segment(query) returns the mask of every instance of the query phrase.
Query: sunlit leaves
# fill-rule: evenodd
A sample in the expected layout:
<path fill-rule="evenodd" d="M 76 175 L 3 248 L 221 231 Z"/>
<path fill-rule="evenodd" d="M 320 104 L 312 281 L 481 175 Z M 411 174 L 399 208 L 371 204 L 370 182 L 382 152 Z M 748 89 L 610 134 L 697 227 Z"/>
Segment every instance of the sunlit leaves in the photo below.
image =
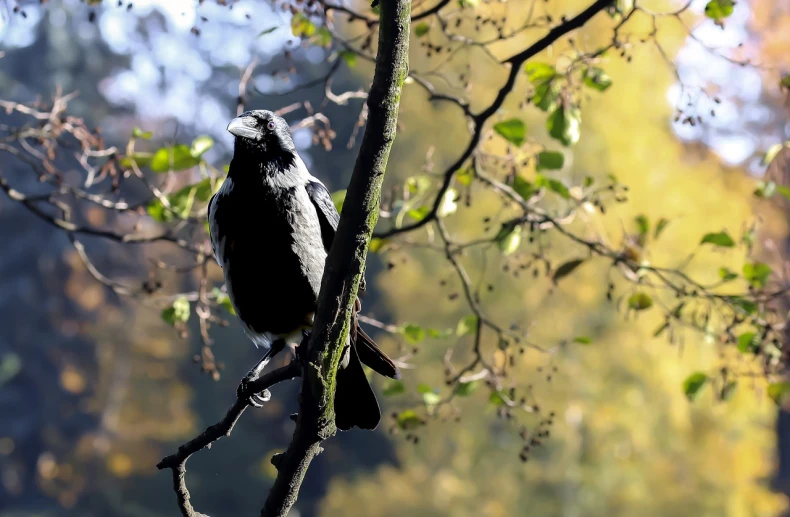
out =
<path fill-rule="evenodd" d="M 393 396 L 401 394 L 405 392 L 406 390 L 404 383 L 400 381 L 396 380 L 390 380 L 384 387 L 382 390 L 382 394 L 385 396 Z"/>
<path fill-rule="evenodd" d="M 278 26 L 274 26 L 270 27 L 261 31 L 258 35 L 257 37 L 261 37 L 265 35 L 272 33 L 278 29 Z"/>
<path fill-rule="evenodd" d="M 479 386 L 479 381 L 471 381 L 467 382 L 463 382 L 459 383 L 455 391 L 456 395 L 464 397 L 468 396 L 475 392 Z"/>
<path fill-rule="evenodd" d="M 456 172 L 455 179 L 460 185 L 467 186 L 471 185 L 473 178 L 473 173 L 472 169 L 468 168 L 463 168 Z"/>
<path fill-rule="evenodd" d="M 427 34 L 430 30 L 430 26 L 426 23 L 425 22 L 421 22 L 416 25 L 414 29 L 415 30 L 415 34 L 418 38 L 422 37 Z"/>
<path fill-rule="evenodd" d="M 132 167 L 132 161 L 140 168 L 147 167 L 151 164 L 154 154 L 149 152 L 136 152 L 131 155 L 125 156 L 120 160 L 120 164 L 122 168 L 129 169 Z"/>
<path fill-rule="evenodd" d="M 225 308 L 230 314 L 235 315 L 236 313 L 232 303 L 228 294 L 223 292 L 218 288 L 215 287 L 212 291 L 212 295 L 214 296 L 217 303 Z"/>
<path fill-rule="evenodd" d="M 724 299 L 732 305 L 732 306 L 748 315 L 755 314 L 758 308 L 756 303 L 752 301 L 739 296 L 728 296 Z"/>
<path fill-rule="evenodd" d="M 506 404 L 506 400 L 504 394 L 499 391 L 493 391 L 489 397 L 489 403 L 496 407 L 502 406 Z"/>
<path fill-rule="evenodd" d="M 696 399 L 702 389 L 708 381 L 708 376 L 702 372 L 695 372 L 686 378 L 683 383 L 683 391 L 690 402 Z"/>
<path fill-rule="evenodd" d="M 190 312 L 190 304 L 186 297 L 180 296 L 173 302 L 171 306 L 165 309 L 161 313 L 161 318 L 170 325 L 175 325 L 179 323 L 184 323 L 189 320 Z"/>
<path fill-rule="evenodd" d="M 592 343 L 592 339 L 586 336 L 578 336 L 573 339 L 573 343 L 585 345 L 588 345 Z"/>
<path fill-rule="evenodd" d="M 584 262 L 584 259 L 574 259 L 566 262 L 560 265 L 555 271 L 552 277 L 552 281 L 556 284 L 559 280 L 569 275 L 579 266 Z"/>
<path fill-rule="evenodd" d="M 413 430 L 425 424 L 424 420 L 418 416 L 416 412 L 412 410 L 406 410 L 399 413 L 396 418 L 396 421 L 399 428 L 406 431 Z"/>
<path fill-rule="evenodd" d="M 635 224 L 636 222 L 638 232 L 640 236 L 646 236 L 649 232 L 650 225 L 648 219 L 645 215 L 641 214 L 635 217 Z"/>
<path fill-rule="evenodd" d="M 291 27 L 293 35 L 297 37 L 310 37 L 314 35 L 317 29 L 314 23 L 309 20 L 304 14 L 299 12 L 294 14 L 291 21 Z"/>
<path fill-rule="evenodd" d="M 737 278 L 738 274 L 732 271 L 725 267 L 721 267 L 719 270 L 719 276 L 723 282 L 728 282 Z"/>
<path fill-rule="evenodd" d="M 494 125 L 494 132 L 515 146 L 520 147 L 526 141 L 526 126 L 522 120 L 514 118 L 500 122 Z"/>
<path fill-rule="evenodd" d="M 339 58 L 344 60 L 348 66 L 352 68 L 356 66 L 357 60 L 357 53 L 347 50 L 343 50 L 338 53 Z"/>
<path fill-rule="evenodd" d="M 581 113 L 577 106 L 558 106 L 547 119 L 547 128 L 549 135 L 566 146 L 571 146 L 576 144 L 580 138 Z"/>
<path fill-rule="evenodd" d="M 605 71 L 596 67 L 590 67 L 585 70 L 583 74 L 582 79 L 585 85 L 600 92 L 604 91 L 610 87 L 612 83 L 611 79 Z"/>
<path fill-rule="evenodd" d="M 766 264 L 759 262 L 748 263 L 743 266 L 743 276 L 754 288 L 760 288 L 765 287 L 772 272 L 771 267 Z"/>
<path fill-rule="evenodd" d="M 732 0 L 710 0 L 705 7 L 705 15 L 709 18 L 717 22 L 719 22 L 733 14 L 735 2 Z"/>
<path fill-rule="evenodd" d="M 199 164 L 204 153 L 213 146 L 213 138 L 204 135 L 195 138 L 190 148 L 184 144 L 178 144 L 171 147 L 160 148 L 154 154 L 150 162 L 150 167 L 153 172 L 162 173 L 172 170 L 177 171 L 188 169 L 193 167 Z"/>
<path fill-rule="evenodd" d="M 461 319 L 458 323 L 456 329 L 456 335 L 459 337 L 472 333 L 476 332 L 478 324 L 478 317 L 475 315 L 470 315 Z"/>
<path fill-rule="evenodd" d="M 407 214 L 416 222 L 422 221 L 431 212 L 431 208 L 427 206 L 424 206 L 409 210 L 408 210 Z"/>
<path fill-rule="evenodd" d="M 669 220 L 665 218 L 661 218 L 657 223 L 654 232 L 654 238 L 657 239 L 664 230 L 669 223 Z"/>
<path fill-rule="evenodd" d="M 312 38 L 310 38 L 310 42 L 321 47 L 328 48 L 332 45 L 332 35 L 328 28 L 324 27 L 319 27 Z"/>
<path fill-rule="evenodd" d="M 347 192 L 344 188 L 344 190 L 339 190 L 331 193 L 331 198 L 334 205 L 338 212 L 338 213 L 342 212 L 343 205 Z"/>
<path fill-rule="evenodd" d="M 716 246 L 729 248 L 735 246 L 735 242 L 732 238 L 725 230 L 721 232 L 713 233 L 709 233 L 703 236 L 700 244 L 712 244 Z"/>
<path fill-rule="evenodd" d="M 544 112 L 552 110 L 556 108 L 559 97 L 560 89 L 554 80 L 536 86 L 532 99 L 533 104 Z"/>
<path fill-rule="evenodd" d="M 760 342 L 755 332 L 747 332 L 738 336 L 737 341 L 737 348 L 740 352 L 745 353 L 755 353 L 759 350 Z"/>
<path fill-rule="evenodd" d="M 418 325 L 412 324 L 406 324 L 399 329 L 400 333 L 403 334 L 406 339 L 409 343 L 415 344 L 420 342 L 424 340 L 426 336 L 426 330 L 422 327 Z"/>
<path fill-rule="evenodd" d="M 369 251 L 372 253 L 377 253 L 383 249 L 386 244 L 386 239 L 374 238 L 371 239 L 369 246 Z"/>
<path fill-rule="evenodd" d="M 150 131 L 145 131 L 138 127 L 135 127 L 132 132 L 133 139 L 134 138 L 140 138 L 145 140 L 149 140 L 153 135 L 154 134 Z"/>
<path fill-rule="evenodd" d="M 167 222 L 177 217 L 184 219 L 188 217 L 196 200 L 207 202 L 213 193 L 210 178 L 206 178 L 195 184 L 186 186 L 172 194 L 166 196 L 169 206 L 169 210 L 160 199 L 156 198 L 149 202 L 146 208 L 149 215 L 155 220 L 161 222 Z"/>
<path fill-rule="evenodd" d="M 194 139 L 191 146 L 190 153 L 193 158 L 199 158 L 207 151 L 212 147 L 213 147 L 214 141 L 212 137 L 205 135 L 201 135 Z"/>
<path fill-rule="evenodd" d="M 537 154 L 536 170 L 540 171 L 543 170 L 550 170 L 561 169 L 564 164 L 564 155 L 562 152 L 554 151 L 544 151 Z"/>
<path fill-rule="evenodd" d="M 767 393 L 770 398 L 778 405 L 783 406 L 786 401 L 790 395 L 790 383 L 782 381 L 783 382 L 778 382 L 769 384 L 767 388 Z"/>
<path fill-rule="evenodd" d="M 539 189 L 535 187 L 532 183 L 526 180 L 519 175 L 516 175 L 514 179 L 513 188 L 524 200 L 528 200 L 537 193 Z"/>
<path fill-rule="evenodd" d="M 542 84 L 552 80 L 557 74 L 555 67 L 549 64 L 543 63 L 530 62 L 525 65 L 525 71 L 530 82 L 534 85 Z"/>
<path fill-rule="evenodd" d="M 509 255 L 516 251 L 519 247 L 521 242 L 522 227 L 519 225 L 503 225 L 495 238 L 495 241 L 504 255 Z"/>
<path fill-rule="evenodd" d="M 638 292 L 631 295 L 628 299 L 628 307 L 636 311 L 643 311 L 649 309 L 653 304 L 652 298 L 648 295 L 642 292 Z"/>
<path fill-rule="evenodd" d="M 562 181 L 552 178 L 551 178 L 539 173 L 536 176 L 535 186 L 539 188 L 544 188 L 559 195 L 565 199 L 570 199 L 571 197 L 569 189 Z"/>
<path fill-rule="evenodd" d="M 759 181 L 755 188 L 754 195 L 761 198 L 771 198 L 774 194 L 778 193 L 789 200 L 790 200 L 790 188 L 783 185 L 778 185 L 772 181 Z"/>
<path fill-rule="evenodd" d="M 422 394 L 423 401 L 428 407 L 436 405 L 442 399 L 435 389 L 430 386 L 426 384 L 420 384 L 417 388 L 418 393 Z"/>

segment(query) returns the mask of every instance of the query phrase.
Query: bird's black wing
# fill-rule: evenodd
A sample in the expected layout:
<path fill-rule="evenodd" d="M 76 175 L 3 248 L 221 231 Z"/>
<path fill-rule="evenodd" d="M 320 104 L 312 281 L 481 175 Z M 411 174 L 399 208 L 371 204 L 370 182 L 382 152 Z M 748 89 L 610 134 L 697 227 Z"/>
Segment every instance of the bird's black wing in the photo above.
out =
<path fill-rule="evenodd" d="M 339 221 L 340 217 L 329 192 L 325 185 L 315 178 L 311 178 L 305 187 L 310 198 L 317 211 L 320 224 L 323 244 L 326 252 L 328 253 L 332 245 Z M 363 275 L 360 285 L 360 291 L 366 291 L 366 286 L 364 275 Z"/>

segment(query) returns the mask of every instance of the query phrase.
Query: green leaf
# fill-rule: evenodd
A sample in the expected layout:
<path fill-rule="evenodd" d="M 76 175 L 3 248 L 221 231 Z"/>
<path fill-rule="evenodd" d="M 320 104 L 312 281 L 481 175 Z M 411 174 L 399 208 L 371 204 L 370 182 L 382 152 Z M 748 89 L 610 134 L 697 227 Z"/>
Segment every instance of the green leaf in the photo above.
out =
<path fill-rule="evenodd" d="M 161 314 L 162 319 L 170 325 L 174 325 L 179 322 L 186 323 L 190 316 L 190 304 L 186 297 L 180 296 L 173 302 L 172 306 L 163 310 Z"/>
<path fill-rule="evenodd" d="M 299 12 L 292 17 L 291 26 L 293 35 L 297 37 L 310 37 L 314 35 L 316 31 L 316 27 L 303 13 Z"/>
<path fill-rule="evenodd" d="M 564 263 L 557 268 L 552 276 L 552 280 L 555 285 L 561 279 L 567 276 L 571 273 L 580 265 L 584 262 L 584 259 L 574 259 Z"/>
<path fill-rule="evenodd" d="M 149 140 L 153 135 L 154 134 L 150 131 L 144 131 L 140 128 L 139 127 L 135 127 L 132 132 L 132 136 L 135 138 L 140 138 L 145 140 Z"/>
<path fill-rule="evenodd" d="M 547 128 L 549 135 L 559 141 L 566 146 L 570 146 L 574 145 L 578 142 L 580 135 L 581 115 L 580 110 L 574 106 L 567 107 L 561 106 L 554 110 L 547 120 Z"/>
<path fill-rule="evenodd" d="M 372 253 L 376 253 L 383 249 L 386 243 L 386 239 L 376 238 L 375 237 L 370 240 L 369 251 Z"/>
<path fill-rule="evenodd" d="M 559 195 L 565 199 L 570 199 L 571 197 L 569 190 L 565 184 L 558 180 L 553 178 L 549 178 L 539 173 L 536 176 L 536 181 L 535 185 L 539 188 L 545 188 Z"/>
<path fill-rule="evenodd" d="M 737 337 L 737 349 L 742 353 L 758 353 L 760 345 L 760 341 L 757 337 L 757 334 L 754 332 L 746 332 Z"/>
<path fill-rule="evenodd" d="M 745 313 L 749 315 L 754 314 L 757 310 L 758 307 L 756 303 L 739 296 L 729 296 L 724 298 L 735 307 L 741 309 Z"/>
<path fill-rule="evenodd" d="M 665 218 L 660 218 L 655 228 L 654 233 L 654 238 L 657 239 L 669 223 L 669 220 Z"/>
<path fill-rule="evenodd" d="M 187 146 L 183 144 L 179 144 L 172 147 L 166 148 L 161 148 L 155 152 L 150 164 L 150 167 L 153 172 L 162 173 L 172 170 L 177 171 L 192 168 L 200 163 L 200 158 L 192 155 L 192 150 Z"/>
<path fill-rule="evenodd" d="M 505 405 L 506 400 L 503 394 L 499 391 L 493 391 L 489 397 L 489 403 L 496 407 Z"/>
<path fill-rule="evenodd" d="M 425 421 L 417 415 L 415 411 L 411 410 L 406 410 L 399 413 L 396 419 L 398 426 L 403 430 L 412 430 L 417 428 L 423 425 L 425 425 Z"/>
<path fill-rule="evenodd" d="M 553 82 L 546 82 L 535 87 L 535 91 L 532 97 L 533 104 L 540 109 L 545 112 L 555 109 L 559 98 L 560 91 L 560 87 Z"/>
<path fill-rule="evenodd" d="M 228 294 L 223 292 L 218 288 L 215 287 L 212 291 L 212 295 L 213 294 L 217 303 L 222 306 L 232 315 L 237 315 L 235 310 Z"/>
<path fill-rule="evenodd" d="M 457 387 L 455 392 L 457 396 L 465 397 L 470 395 L 476 391 L 479 386 L 479 381 L 471 381 L 469 382 L 463 382 L 459 383 Z"/>
<path fill-rule="evenodd" d="M 503 225 L 503 227 L 495 238 L 495 240 L 499 248 L 506 256 L 511 254 L 519 248 L 521 241 L 522 227 L 519 225 L 515 226 L 507 225 L 508 226 Z"/>
<path fill-rule="evenodd" d="M 544 63 L 529 62 L 525 66 L 525 71 L 529 80 L 533 85 L 544 84 L 550 81 L 556 77 L 556 70 L 554 66 Z"/>
<path fill-rule="evenodd" d="M 400 381 L 394 380 L 390 380 L 384 387 L 382 390 L 382 394 L 385 396 L 393 396 L 401 394 L 405 392 L 406 390 L 404 383 Z"/>
<path fill-rule="evenodd" d="M 706 4 L 705 11 L 705 15 L 710 18 L 716 21 L 720 21 L 728 17 L 733 13 L 735 1 L 731 0 L 711 0 Z"/>
<path fill-rule="evenodd" d="M 732 271 L 725 267 L 721 267 L 719 270 L 719 275 L 722 280 L 726 282 L 730 281 L 738 277 L 738 274 Z"/>
<path fill-rule="evenodd" d="M 137 166 L 141 168 L 149 166 L 155 154 L 148 152 L 136 152 L 129 156 L 124 156 L 120 161 L 120 166 L 125 169 L 130 169 L 132 166 L 132 161 L 133 159 Z"/>
<path fill-rule="evenodd" d="M 587 345 L 592 343 L 592 339 L 586 336 L 578 336 L 574 338 L 573 342 L 579 344 Z"/>
<path fill-rule="evenodd" d="M 748 263 L 743 266 L 743 274 L 745 279 L 750 282 L 753 287 L 760 288 L 765 287 L 772 272 L 771 267 L 766 264 L 760 262 L 756 262 L 751 264 Z"/>
<path fill-rule="evenodd" d="M 331 198 L 339 214 L 342 210 L 347 191 L 345 190 L 339 190 L 331 193 Z"/>
<path fill-rule="evenodd" d="M 332 35 L 328 28 L 324 27 L 319 27 L 316 33 L 310 40 L 313 44 L 323 47 L 327 48 L 331 46 L 332 42 Z"/>
<path fill-rule="evenodd" d="M 610 87 L 612 83 L 611 79 L 605 71 L 596 67 L 590 67 L 583 72 L 583 81 L 585 85 L 600 92 L 604 91 Z"/>
<path fill-rule="evenodd" d="M 528 200 L 537 193 L 539 189 L 535 187 L 532 183 L 524 179 L 520 175 L 516 175 L 514 179 L 513 188 L 524 200 Z"/>
<path fill-rule="evenodd" d="M 790 74 L 786 75 L 784 75 L 780 81 L 780 87 L 785 88 L 789 88 L 790 90 Z"/>
<path fill-rule="evenodd" d="M 536 170 L 539 171 L 549 169 L 553 170 L 562 168 L 564 164 L 564 155 L 562 152 L 554 151 L 544 151 L 539 153 L 538 152 Z"/>
<path fill-rule="evenodd" d="M 478 325 L 478 317 L 475 315 L 470 315 L 461 319 L 458 323 L 456 329 L 456 335 L 459 337 L 472 333 L 475 333 Z"/>
<path fill-rule="evenodd" d="M 421 22 L 415 26 L 415 35 L 419 38 L 423 36 L 429 32 L 430 31 L 430 27 L 427 23 L 423 22 Z"/>
<path fill-rule="evenodd" d="M 345 61 L 348 66 L 352 68 L 355 67 L 357 60 L 357 53 L 348 50 L 344 50 L 339 52 L 338 56 Z"/>
<path fill-rule="evenodd" d="M 734 393 L 737 387 L 737 381 L 729 381 L 721 388 L 720 398 L 722 401 L 726 401 L 730 399 Z"/>
<path fill-rule="evenodd" d="M 683 390 L 689 401 L 694 401 L 700 391 L 708 381 L 708 377 L 705 373 L 699 372 L 695 372 L 686 378 L 683 383 Z"/>
<path fill-rule="evenodd" d="M 431 211 L 431 207 L 426 206 L 422 206 L 408 211 L 407 213 L 415 222 L 419 222 L 427 217 Z"/>
<path fill-rule="evenodd" d="M 265 35 L 269 34 L 277 30 L 278 28 L 278 26 L 272 26 L 272 27 L 265 29 L 259 33 L 257 37 L 261 37 Z"/>
<path fill-rule="evenodd" d="M 399 329 L 404 336 L 408 342 L 415 344 L 420 342 L 424 340 L 426 336 L 426 330 L 420 326 L 413 324 L 406 324 Z"/>
<path fill-rule="evenodd" d="M 195 159 L 199 158 L 214 145 L 214 141 L 212 137 L 205 135 L 200 135 L 193 140 L 190 152 Z"/>
<path fill-rule="evenodd" d="M 628 307 L 636 311 L 642 311 L 650 308 L 653 304 L 652 298 L 648 295 L 644 293 L 638 292 L 640 293 L 635 293 L 629 297 L 628 302 Z"/>
<path fill-rule="evenodd" d="M 428 337 L 436 339 L 445 339 L 455 334 L 451 328 L 444 329 L 438 329 L 428 328 L 427 333 Z"/>
<path fill-rule="evenodd" d="M 649 224 L 649 219 L 645 215 L 641 214 L 635 217 L 635 222 L 637 226 L 638 232 L 640 236 L 646 236 L 649 232 L 650 225 Z"/>
<path fill-rule="evenodd" d="M 779 406 L 783 406 L 787 399 L 790 394 L 790 383 L 782 381 L 784 382 L 770 383 L 767 388 L 767 393 L 770 398 Z"/>
<path fill-rule="evenodd" d="M 473 180 L 473 172 L 471 168 L 465 168 L 457 171 L 455 176 L 456 180 L 460 185 L 467 186 L 471 185 Z"/>
<path fill-rule="evenodd" d="M 769 198 L 773 196 L 776 191 L 777 186 L 775 182 L 771 181 L 766 182 L 764 181 L 759 181 L 753 193 L 756 197 L 765 198 Z"/>
<path fill-rule="evenodd" d="M 519 148 L 526 141 L 526 127 L 523 121 L 519 119 L 513 118 L 495 124 L 493 130 L 499 135 L 509 142 Z"/>
<path fill-rule="evenodd" d="M 422 394 L 423 402 L 428 406 L 433 406 L 440 402 L 441 397 L 438 393 L 432 392 L 426 392 Z"/>
<path fill-rule="evenodd" d="M 716 246 L 723 247 L 735 247 L 735 242 L 726 231 L 715 233 L 709 233 L 705 235 L 702 239 L 700 244 L 712 244 Z"/>
<path fill-rule="evenodd" d="M 414 195 L 418 195 L 424 193 L 431 187 L 432 183 L 432 179 L 427 176 L 413 176 L 406 179 L 406 185 L 408 189 L 410 194 Z"/>

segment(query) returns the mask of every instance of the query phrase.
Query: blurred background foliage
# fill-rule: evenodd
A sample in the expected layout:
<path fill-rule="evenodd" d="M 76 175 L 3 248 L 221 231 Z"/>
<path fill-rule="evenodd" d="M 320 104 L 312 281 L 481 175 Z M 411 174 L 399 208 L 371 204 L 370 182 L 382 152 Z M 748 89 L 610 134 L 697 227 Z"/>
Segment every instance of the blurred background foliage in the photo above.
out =
<path fill-rule="evenodd" d="M 555 287 L 549 278 L 519 271 L 518 256 L 503 257 L 496 249 L 466 256 L 490 287 L 484 296 L 487 312 L 502 322 L 516 321 L 529 328 L 530 341 L 552 348 L 551 354 L 529 349 L 516 356 L 510 376 L 529 388 L 530 402 L 541 410 L 521 423 L 499 417 L 487 390 L 477 390 L 408 436 L 387 419 L 376 433 L 349 432 L 329 441 L 309 473 L 296 511 L 302 516 L 414 516 L 598 515 L 778 516 L 787 510 L 776 407 L 766 395 L 757 360 L 723 350 L 701 333 L 680 331 L 671 344 L 667 335 L 653 336 L 663 316 L 647 311 L 624 318 L 607 299 L 608 265 L 591 260 Z M 228 328 L 212 327 L 213 351 L 225 369 L 216 383 L 191 362 L 201 347 L 196 328 L 183 340 L 150 308 L 117 296 L 92 278 L 65 237 L 2 196 L 0 218 L 4 242 L 0 266 L 0 516 L 110 515 L 139 516 L 173 515 L 174 507 L 169 477 L 153 468 L 159 459 L 222 414 L 256 354 L 232 317 Z M 760 222 L 758 257 L 773 264 L 787 234 L 787 211 L 753 196 L 764 151 L 788 137 L 787 105 L 772 75 L 715 57 L 674 20 L 658 20 L 659 46 L 633 46 L 626 59 L 612 57 L 604 66 L 613 84 L 603 92 L 590 92 L 583 105 L 583 132 L 558 176 L 578 185 L 586 175 L 601 180 L 612 174 L 629 187 L 627 202 L 609 206 L 606 214 L 583 213 L 584 221 L 614 243 L 637 231 L 635 216 L 670 222 L 644 251 L 653 264 L 674 264 L 697 249 L 701 235 L 726 229 L 736 237 Z M 239 75 L 255 55 L 261 60 L 246 107 L 275 109 L 315 95 L 310 90 L 277 96 L 291 85 L 280 73 L 290 65 L 301 80 L 310 80 L 327 51 L 294 43 L 289 16 L 261 2 L 236 2 L 233 10 L 211 3 L 142 1 L 95 10 L 81 2 L 19 2 L 24 18 L 9 0 L 0 20 L 0 91 L 4 100 L 24 101 L 52 95 L 56 87 L 79 93 L 68 108 L 103 128 L 103 137 L 122 146 L 136 126 L 153 132 L 155 142 L 186 142 L 203 133 L 216 139 L 205 160 L 219 168 L 228 161 L 231 142 L 223 127 L 235 113 Z M 272 402 L 241 420 L 233 436 L 190 461 L 190 489 L 201 510 L 215 516 L 256 513 L 275 472 L 267 459 L 288 444 L 292 428 L 287 416 L 295 409 L 295 386 L 277 389 Z M 432 250 L 398 248 L 370 256 L 365 314 L 382 321 L 453 329 L 468 313 L 448 261 Z M 387 185 L 399 185 L 432 162 L 441 171 L 468 138 L 461 112 L 451 107 L 431 106 L 417 86 L 407 85 L 402 101 L 400 127 L 388 172 Z M 695 37 L 747 44 L 732 51 L 779 69 L 790 69 L 790 7 L 781 0 L 743 0 L 723 29 L 704 21 Z M 442 392 L 448 340 L 428 337 L 416 344 L 380 331 L 375 337 L 388 350 L 416 349 L 401 394 L 381 397 L 385 415 L 421 402 L 421 385 Z M 312 171 L 335 191 L 344 187 L 356 153 L 344 145 L 358 120 L 355 108 L 329 107 L 326 112 L 338 137 L 330 151 L 314 144 L 308 131 L 294 136 Z M 672 122 L 677 104 L 685 102 L 675 70 L 684 81 L 713 81 L 723 101 L 716 116 L 694 127 Z M 726 402 L 709 386 L 691 403 L 681 384 L 694 371 L 710 372 L 729 361 L 755 376 L 742 379 Z M 96 243 L 91 246 L 116 279 L 133 278 L 165 247 L 140 249 Z M 505 74 L 472 49 L 468 61 L 468 98 L 482 106 L 500 86 Z M 493 196 L 480 195 L 446 222 L 455 236 L 471 236 L 502 207 Z M 712 280 L 723 265 L 740 272 L 743 255 L 699 250 L 689 270 L 696 278 Z M 520 107 L 514 94 L 494 122 L 519 116 L 537 141 L 557 148 L 545 131 L 545 112 Z M 574 44 L 594 48 L 611 40 L 611 19 L 602 15 L 573 35 Z M 336 89 L 366 87 L 373 66 L 361 60 L 338 75 Z M 544 418 L 554 423 L 522 462 L 519 426 L 536 427 Z M 557 18 L 587 6 L 579 0 L 554 0 L 539 7 Z M 421 36 L 412 43 L 412 68 L 425 69 L 442 62 L 420 47 Z M 520 0 L 479 6 L 517 16 L 533 4 Z M 508 56 L 537 37 L 528 31 L 496 52 Z M 559 42 L 534 59 L 552 64 L 568 42 Z M 705 2 L 695 2 L 683 19 L 692 26 L 702 18 Z M 470 352 L 471 336 L 461 336 L 454 355 L 460 359 Z M 654 28 L 638 20 L 626 29 L 638 38 Z M 576 251 L 559 239 L 551 248 L 566 257 Z M 655 0 L 649 9 L 669 11 L 681 5 Z M 2 173 L 35 184 L 10 166 Z M 220 269 L 211 265 L 211 282 L 221 285 Z M 588 336 L 590 344 L 566 343 L 573 336 Z M 106 217 L 99 209 L 87 217 Z"/>

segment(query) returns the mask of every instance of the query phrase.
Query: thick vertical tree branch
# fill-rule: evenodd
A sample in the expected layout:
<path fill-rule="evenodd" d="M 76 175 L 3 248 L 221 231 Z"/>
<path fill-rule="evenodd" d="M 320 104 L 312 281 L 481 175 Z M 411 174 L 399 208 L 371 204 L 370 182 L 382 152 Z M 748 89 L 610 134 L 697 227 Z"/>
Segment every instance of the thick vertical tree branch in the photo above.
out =
<path fill-rule="evenodd" d="M 395 134 L 401 90 L 408 71 L 408 55 L 410 20 L 410 0 L 381 0 L 381 18 L 375 74 L 368 99 L 369 114 L 368 123 L 349 186 L 335 239 L 327 260 L 316 317 L 307 355 L 301 390 L 300 411 L 292 441 L 285 454 L 275 460 L 279 473 L 260 514 L 265 517 L 285 516 L 295 502 L 303 479 L 311 461 L 320 451 L 320 442 L 336 434 L 334 402 L 336 373 L 349 332 L 351 315 L 364 269 L 369 242 L 378 218 L 382 180 Z"/>

